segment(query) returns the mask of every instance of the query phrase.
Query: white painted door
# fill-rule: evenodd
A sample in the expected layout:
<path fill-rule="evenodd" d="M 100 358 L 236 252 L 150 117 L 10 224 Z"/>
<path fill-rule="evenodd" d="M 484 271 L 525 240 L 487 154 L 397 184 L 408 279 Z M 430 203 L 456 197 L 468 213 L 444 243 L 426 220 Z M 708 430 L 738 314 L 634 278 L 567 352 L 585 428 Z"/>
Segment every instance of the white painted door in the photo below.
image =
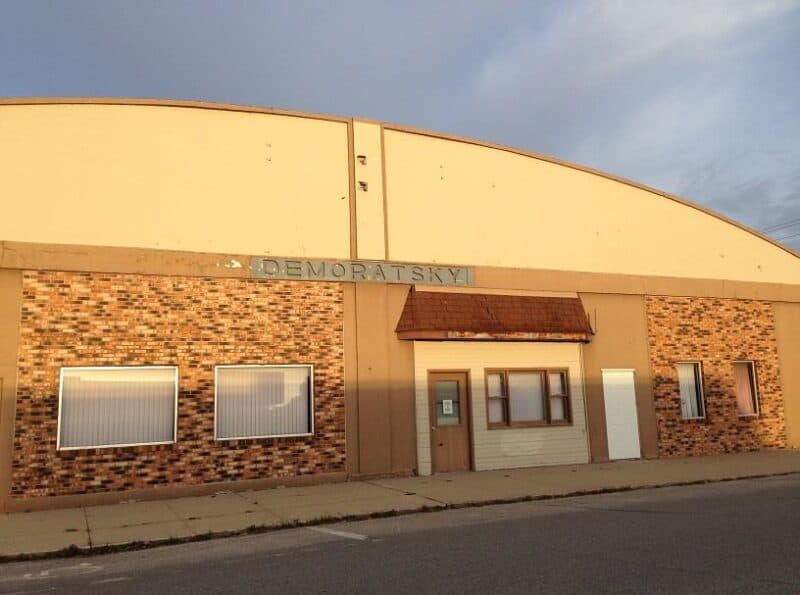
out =
<path fill-rule="evenodd" d="M 605 408 L 609 456 L 611 460 L 641 458 L 635 390 L 634 375 L 633 370 L 621 369 L 603 369 L 602 374 L 603 389 Z"/>

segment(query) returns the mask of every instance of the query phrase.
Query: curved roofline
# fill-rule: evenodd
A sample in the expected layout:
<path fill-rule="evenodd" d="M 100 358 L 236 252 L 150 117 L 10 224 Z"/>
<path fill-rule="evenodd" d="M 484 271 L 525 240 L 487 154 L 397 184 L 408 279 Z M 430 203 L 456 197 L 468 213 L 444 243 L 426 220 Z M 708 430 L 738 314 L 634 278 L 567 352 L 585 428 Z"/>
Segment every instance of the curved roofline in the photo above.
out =
<path fill-rule="evenodd" d="M 316 119 L 349 124 L 355 121 L 369 122 L 381 125 L 385 129 L 485 147 L 544 161 L 601 177 L 657 195 L 694 209 L 734 226 L 771 244 L 800 259 L 800 252 L 762 233 L 720 213 L 683 198 L 620 176 L 550 156 L 518 148 L 468 137 L 397 124 L 366 118 L 351 117 L 283 109 L 281 108 L 180 99 L 130 98 L 108 97 L 18 97 L 16 98 L 0 98 L 0 105 L 57 105 L 80 104 L 151 106 L 158 107 L 178 107 L 278 115 Z"/>

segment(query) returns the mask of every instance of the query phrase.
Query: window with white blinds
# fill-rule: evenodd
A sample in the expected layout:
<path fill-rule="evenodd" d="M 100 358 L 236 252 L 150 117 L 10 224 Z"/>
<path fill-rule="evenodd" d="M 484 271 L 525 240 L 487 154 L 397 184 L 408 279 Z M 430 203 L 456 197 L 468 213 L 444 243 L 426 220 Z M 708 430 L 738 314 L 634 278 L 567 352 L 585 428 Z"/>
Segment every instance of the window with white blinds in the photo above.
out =
<path fill-rule="evenodd" d="M 226 365 L 215 367 L 215 436 L 217 440 L 296 436 L 313 434 L 313 365 Z"/>
<path fill-rule="evenodd" d="M 176 367 L 168 366 L 148 367 L 109 367 L 61 368 L 58 428 L 58 448 L 64 450 L 73 449 L 170 443 L 175 442 L 178 371 Z"/>
<path fill-rule="evenodd" d="M 568 425 L 572 424 L 571 415 L 568 374 L 568 369 L 520 369 L 492 370 L 486 369 L 487 427 L 491 429 L 528 427 L 547 425 Z"/>

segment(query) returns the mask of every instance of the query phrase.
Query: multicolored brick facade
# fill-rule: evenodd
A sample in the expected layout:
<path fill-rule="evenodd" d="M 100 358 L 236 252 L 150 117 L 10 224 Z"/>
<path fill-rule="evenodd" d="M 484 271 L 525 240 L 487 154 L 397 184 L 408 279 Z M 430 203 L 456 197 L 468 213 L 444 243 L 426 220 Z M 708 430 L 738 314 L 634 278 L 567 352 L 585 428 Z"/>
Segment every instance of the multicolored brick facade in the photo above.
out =
<path fill-rule="evenodd" d="M 23 275 L 23 290 L 11 494 L 13 498 L 82 494 L 175 485 L 340 472 L 345 470 L 344 358 L 343 347 L 343 290 L 340 284 L 133 275 L 26 271 Z M 180 371 L 176 444 L 63 451 L 56 450 L 60 367 L 65 366 L 121 366 L 126 365 L 177 365 Z M 268 364 L 311 363 L 315 364 L 314 433 L 312 437 L 226 441 L 214 441 L 214 365 L 243 363 Z"/>
<path fill-rule="evenodd" d="M 314 475 L 345 472 L 344 329 L 344 289 L 337 283 L 147 275 L 24 271 L 22 278 L 22 301 L 11 493 L 13 499 L 114 492 L 169 486 Z M 785 447 L 786 435 L 773 310 L 769 301 L 647 296 L 645 304 L 659 456 L 685 456 Z M 129 365 L 176 365 L 180 371 L 176 444 L 58 451 L 56 447 L 58 415 L 59 372 L 62 366 L 124 366 Z M 214 365 L 314 363 L 315 369 L 315 433 L 313 437 L 214 441 Z M 706 416 L 702 421 L 682 419 L 676 362 L 702 361 Z M 734 389 L 733 361 L 754 360 L 758 375 L 759 417 L 739 417 Z"/>
<path fill-rule="evenodd" d="M 773 310 L 770 303 L 752 300 L 647 296 L 646 301 L 649 345 L 660 456 L 680 456 L 724 453 L 786 447 L 786 434 Z M 706 417 L 700 420 L 682 419 L 676 362 L 702 361 Z M 760 411 L 758 417 L 740 417 L 734 389 L 733 361 L 755 361 Z"/>

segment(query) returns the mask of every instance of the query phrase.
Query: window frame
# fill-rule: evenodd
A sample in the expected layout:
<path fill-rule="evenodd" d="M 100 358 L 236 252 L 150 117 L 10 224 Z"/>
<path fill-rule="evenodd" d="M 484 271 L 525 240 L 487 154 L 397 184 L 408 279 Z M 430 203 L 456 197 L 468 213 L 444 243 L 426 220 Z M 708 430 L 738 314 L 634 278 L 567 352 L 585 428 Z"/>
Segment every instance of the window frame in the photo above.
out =
<path fill-rule="evenodd" d="M 678 366 L 682 364 L 687 365 L 696 365 L 699 372 L 699 379 L 695 378 L 696 384 L 700 390 L 700 401 L 702 405 L 702 416 L 684 417 L 681 404 L 680 385 L 680 377 L 678 374 L 678 380 L 679 408 L 681 411 L 681 419 L 685 421 L 690 421 L 707 420 L 707 410 L 704 386 L 704 373 L 702 360 L 682 360 L 680 361 L 676 361 L 674 365 L 676 373 L 678 373 Z"/>
<path fill-rule="evenodd" d="M 738 417 L 746 419 L 751 418 L 756 418 L 760 417 L 760 392 L 758 386 L 758 381 L 756 361 L 754 360 L 735 360 L 731 362 L 733 371 L 735 368 L 735 364 L 747 364 L 752 373 L 748 375 L 751 381 L 752 395 L 754 402 L 754 413 L 740 413 L 738 406 L 738 396 L 736 392 L 735 371 L 734 374 L 734 398 L 736 402 Z"/>
<path fill-rule="evenodd" d="M 555 427 L 574 426 L 572 407 L 572 394 L 570 388 L 569 367 L 558 367 L 548 368 L 536 367 L 534 368 L 484 368 L 486 421 L 488 430 Z M 512 421 L 511 416 L 511 397 L 509 387 L 509 374 L 515 373 L 542 373 L 544 378 L 543 385 L 544 407 L 545 419 L 540 421 Z M 500 397 L 489 397 L 489 374 L 499 374 L 503 376 L 502 385 L 506 394 Z M 505 422 L 489 422 L 489 404 L 490 400 L 502 400 Z M 564 401 L 564 409 L 565 419 L 552 421 L 551 416 L 550 398 L 561 397 Z M 552 373 L 562 373 L 564 380 L 564 395 L 552 395 L 550 391 L 550 380 L 548 376 Z"/>
<path fill-rule="evenodd" d="M 131 366 L 61 366 L 59 372 L 59 385 L 56 451 L 69 451 L 148 446 L 177 444 L 178 401 L 179 395 L 179 367 L 175 365 L 135 365 Z M 173 424 L 172 441 L 162 441 L 131 443 L 73 446 L 61 446 L 64 377 L 65 370 L 72 371 L 126 370 L 136 370 L 149 369 L 170 369 L 174 371 Z"/>
<path fill-rule="evenodd" d="M 214 366 L 214 442 L 222 442 L 240 440 L 272 439 L 306 437 L 313 436 L 315 432 L 315 364 L 220 364 Z M 281 434 L 274 434 L 253 436 L 219 437 L 218 432 L 218 393 L 219 389 L 218 372 L 220 368 L 227 369 L 276 368 L 305 368 L 309 370 L 308 400 L 309 412 L 309 431 L 301 433 Z"/>

